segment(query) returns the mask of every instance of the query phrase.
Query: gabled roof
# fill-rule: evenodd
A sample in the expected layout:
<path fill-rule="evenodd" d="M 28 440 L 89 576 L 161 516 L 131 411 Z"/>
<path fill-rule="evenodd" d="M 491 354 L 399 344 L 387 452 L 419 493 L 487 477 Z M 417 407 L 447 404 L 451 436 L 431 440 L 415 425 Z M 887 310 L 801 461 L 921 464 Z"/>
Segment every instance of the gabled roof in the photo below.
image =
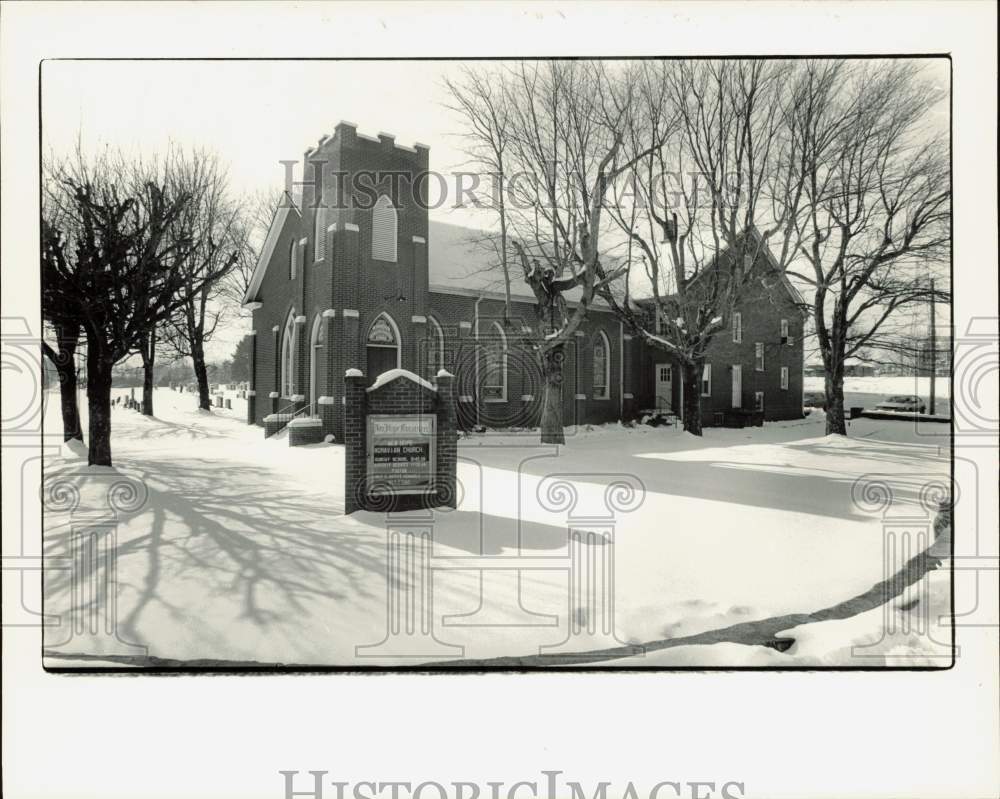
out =
<path fill-rule="evenodd" d="M 301 213 L 296 202 L 286 191 L 284 195 L 288 202 L 283 202 L 274 211 L 265 241 L 251 277 L 247 290 L 242 300 L 242 304 L 246 305 L 253 301 L 258 292 L 268 265 L 273 255 L 277 242 L 289 216 L 292 211 L 301 219 Z"/>
<path fill-rule="evenodd" d="M 749 234 L 754 237 L 770 269 L 770 273 L 777 275 L 779 281 L 794 303 L 799 306 L 805 306 L 805 301 L 801 294 L 789 280 L 785 271 L 781 269 L 776 259 L 759 232 L 755 227 L 750 227 Z M 687 282 L 689 287 L 703 278 L 703 276 L 721 268 L 725 258 L 732 248 L 728 246 L 714 255 L 710 262 Z M 654 301 L 652 295 L 635 300 L 639 305 L 650 305 Z M 805 314 L 805 308 L 799 309 Z"/>

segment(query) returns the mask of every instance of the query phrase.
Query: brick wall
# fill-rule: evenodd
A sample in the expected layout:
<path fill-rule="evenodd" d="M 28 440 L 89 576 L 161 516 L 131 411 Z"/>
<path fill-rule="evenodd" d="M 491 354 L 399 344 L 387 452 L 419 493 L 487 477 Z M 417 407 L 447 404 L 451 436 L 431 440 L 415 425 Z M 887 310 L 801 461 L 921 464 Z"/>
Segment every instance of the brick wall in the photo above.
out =
<path fill-rule="evenodd" d="M 298 245 L 302 223 L 297 209 L 288 214 L 282 230 L 278 234 L 272 258 L 255 299 L 263 304 L 253 312 L 253 328 L 255 335 L 251 388 L 255 393 L 253 424 L 262 425 L 264 416 L 289 403 L 288 399 L 273 399 L 270 394 L 280 390 L 280 372 L 279 357 L 282 334 L 289 314 L 298 315 L 303 313 L 301 300 L 306 272 L 302 260 L 302 248 Z M 298 262 L 295 279 L 289 279 L 289 262 L 292 245 L 297 248 Z"/>
<path fill-rule="evenodd" d="M 446 365 L 456 376 L 459 428 L 469 429 L 479 424 L 489 427 L 520 426 L 538 426 L 544 385 L 535 343 L 538 336 L 538 324 L 533 302 L 512 301 L 509 325 L 504 323 L 504 303 L 500 298 L 487 297 L 478 303 L 475 295 L 431 291 L 429 315 L 436 320 L 449 338 L 446 354 Z M 567 345 L 563 379 L 563 406 L 565 426 L 613 421 L 621 418 L 621 330 L 617 319 L 609 312 L 593 308 L 573 340 Z M 481 368 L 477 385 L 476 356 L 487 343 L 498 338 L 497 325 L 505 333 L 507 348 L 507 389 L 505 401 L 485 400 L 482 389 L 483 373 Z M 593 359 L 594 343 L 602 330 L 606 336 L 609 347 L 610 381 L 607 399 L 597 399 L 594 392 Z M 476 342 L 476 323 L 478 317 L 479 347 Z"/>
<path fill-rule="evenodd" d="M 718 413 L 732 409 L 733 365 L 741 366 L 741 408 L 755 408 L 755 392 L 763 391 L 765 417 L 768 421 L 802 418 L 804 317 L 781 281 L 769 279 L 767 287 L 756 280 L 748 284 L 733 310 L 742 315 L 742 342 L 733 342 L 731 313 L 723 316 L 723 328 L 712 339 L 706 355 L 706 363 L 711 365 L 711 395 L 701 397 L 703 426 L 715 425 Z M 638 375 L 634 380 L 637 390 L 638 408 L 652 408 L 655 404 L 655 364 L 673 362 L 668 352 L 640 342 L 637 346 Z M 681 371 L 674 363 L 672 407 L 679 408 L 681 400 Z M 755 354 L 758 341 L 764 346 L 764 370 L 757 372 Z M 781 342 L 781 319 L 787 319 L 790 344 Z M 781 388 L 781 367 L 788 368 L 788 389 Z"/>
<path fill-rule="evenodd" d="M 742 343 L 733 343 L 731 315 L 723 320 L 727 327 L 714 337 L 705 361 L 712 364 L 711 397 L 703 397 L 703 423 L 712 424 L 714 414 L 732 408 L 732 365 L 740 364 L 742 376 L 742 408 L 755 408 L 755 392 L 763 390 L 765 419 L 772 420 L 802 418 L 803 362 L 803 317 L 779 282 L 769 289 L 761 287 L 743 298 L 736 309 L 742 314 Z M 764 345 L 764 370 L 756 370 L 755 346 L 758 342 Z M 787 319 L 791 344 L 781 342 L 781 318 Z M 788 368 L 788 388 L 782 389 L 780 383 L 781 366 Z"/>
<path fill-rule="evenodd" d="M 413 197 L 430 162 L 427 147 L 399 148 L 390 136 L 381 134 L 376 141 L 358 134 L 352 125 L 341 123 L 333 134 L 304 156 L 302 208 L 290 214 L 279 237 L 256 299 L 264 305 L 254 312 L 254 328 L 258 331 L 255 388 L 259 397 L 279 389 L 280 356 L 287 313 L 306 318 L 299 324 L 294 395 L 305 397 L 296 407 L 309 402 L 324 420 L 324 431 L 343 436 L 343 384 L 337 376 L 350 368 L 366 369 L 365 337 L 373 321 L 383 312 L 390 316 L 402 342 L 401 365 L 405 368 L 416 368 L 416 341 L 424 337 L 420 319 L 427 305 L 426 253 L 427 211 Z M 371 258 L 372 205 L 380 194 L 388 195 L 397 209 L 397 259 L 394 263 Z M 313 324 L 319 318 L 324 341 L 316 353 L 316 381 L 311 383 Z M 289 279 L 289 249 L 295 241 L 298 248 L 298 267 L 295 279 Z M 253 421 L 259 424 L 274 404 L 257 401 Z M 371 177 L 361 179 L 363 187 L 354 191 L 349 176 L 364 172 Z M 317 229 L 318 199 L 326 208 L 326 216 Z M 325 253 L 316 247 L 317 234 L 325 237 Z M 277 404 L 288 405 L 292 397 L 284 391 Z"/>

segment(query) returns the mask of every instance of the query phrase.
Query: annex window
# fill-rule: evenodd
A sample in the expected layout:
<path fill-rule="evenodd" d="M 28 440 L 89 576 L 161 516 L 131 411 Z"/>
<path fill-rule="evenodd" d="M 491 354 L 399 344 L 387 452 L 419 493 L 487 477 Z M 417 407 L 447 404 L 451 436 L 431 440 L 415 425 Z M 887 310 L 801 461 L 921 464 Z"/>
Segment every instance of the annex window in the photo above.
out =
<path fill-rule="evenodd" d="M 764 411 L 764 391 L 755 391 L 755 410 L 760 412 Z"/>
<path fill-rule="evenodd" d="M 507 345 L 506 338 L 499 323 L 493 321 L 483 343 L 479 382 L 482 387 L 482 395 L 485 402 L 502 402 L 507 400 Z"/>
<path fill-rule="evenodd" d="M 710 397 L 712 392 L 712 372 L 710 363 L 703 364 L 703 369 L 701 385 L 701 396 L 706 397 Z"/>
<path fill-rule="evenodd" d="M 761 342 L 755 342 L 755 370 L 763 372 L 765 368 L 764 363 L 764 344 Z"/>
<path fill-rule="evenodd" d="M 608 399 L 610 388 L 610 348 L 609 341 L 604 332 L 600 331 L 594 340 L 593 361 L 593 399 Z"/>
<path fill-rule="evenodd" d="M 320 203 L 315 209 L 314 226 L 314 260 L 318 262 L 324 260 L 326 253 L 326 228 L 327 210 L 321 198 Z"/>
<path fill-rule="evenodd" d="M 297 271 L 297 242 L 293 241 L 290 246 L 289 251 L 289 279 L 293 281 L 296 277 Z"/>
<path fill-rule="evenodd" d="M 783 366 L 780 370 L 780 388 L 784 390 L 788 390 L 789 376 L 789 371 L 788 367 Z"/>
<path fill-rule="evenodd" d="M 380 195 L 372 211 L 372 224 L 371 257 L 375 260 L 395 263 L 397 259 L 397 212 L 389 198 L 385 195 Z"/>
<path fill-rule="evenodd" d="M 731 324 L 732 328 L 732 341 L 735 343 L 742 343 L 742 317 L 740 312 L 733 312 Z"/>
<path fill-rule="evenodd" d="M 780 340 L 783 345 L 789 343 L 789 325 L 787 319 L 780 319 Z"/>

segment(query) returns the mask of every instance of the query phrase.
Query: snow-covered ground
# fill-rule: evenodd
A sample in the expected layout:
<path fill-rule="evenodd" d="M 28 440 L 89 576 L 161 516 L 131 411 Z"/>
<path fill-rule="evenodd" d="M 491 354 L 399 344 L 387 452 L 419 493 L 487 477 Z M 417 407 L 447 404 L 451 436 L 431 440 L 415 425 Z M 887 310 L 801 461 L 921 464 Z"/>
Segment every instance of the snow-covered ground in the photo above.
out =
<path fill-rule="evenodd" d="M 142 656 L 177 661 L 345 666 L 404 665 L 516 657 L 523 666 L 560 663 L 555 654 L 595 652 L 587 661 L 619 666 L 876 665 L 891 663 L 943 665 L 936 637 L 925 631 L 872 646 L 885 626 L 927 611 L 934 625 L 948 611 L 947 569 L 932 572 L 909 590 L 922 589 L 916 604 L 897 598 L 848 617 L 815 622 L 806 617 L 864 594 L 903 564 L 885 558 L 886 515 L 919 515 L 923 488 L 948 477 L 950 452 L 925 442 L 904 421 L 854 420 L 849 439 L 823 436 L 823 414 L 749 430 L 708 429 L 700 440 L 673 428 L 604 426 L 570 431 L 564 448 L 540 447 L 535 434 L 471 436 L 460 441 L 461 505 L 454 511 L 343 515 L 343 448 L 335 443 L 290 449 L 284 434 L 268 440 L 236 410 L 195 411 L 193 395 L 158 390 L 155 419 L 119 408 L 113 411 L 114 470 L 92 470 L 74 447 L 47 462 L 46 478 L 75 486 L 80 495 L 79 513 L 107 508 L 107 492 L 123 474 L 144 485 L 147 494 L 117 516 L 117 635 L 71 635 L 69 624 L 54 629 L 45 641 L 54 665 L 95 663 L 68 656 L 102 655 L 114 662 L 143 665 Z M 79 585 L 68 567 L 46 573 L 46 612 L 80 622 Z M 70 554 L 70 515 L 51 508 L 46 514 L 46 551 L 52 565 Z M 794 642 L 784 651 L 762 645 L 776 634 Z M 893 492 L 890 505 L 878 505 L 880 484 Z M 49 424 L 59 425 L 57 400 L 48 404 Z M 628 645 L 652 644 L 644 656 L 629 655 Z M 867 474 L 871 485 L 863 491 L 854 483 Z"/>

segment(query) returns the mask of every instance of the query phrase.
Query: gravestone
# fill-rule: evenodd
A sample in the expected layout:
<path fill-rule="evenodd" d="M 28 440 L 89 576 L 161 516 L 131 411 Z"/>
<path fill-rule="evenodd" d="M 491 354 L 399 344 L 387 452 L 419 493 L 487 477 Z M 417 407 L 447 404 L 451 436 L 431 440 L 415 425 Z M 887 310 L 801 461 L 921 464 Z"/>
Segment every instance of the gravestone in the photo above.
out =
<path fill-rule="evenodd" d="M 406 370 L 394 369 L 384 373 L 367 389 L 361 370 L 350 369 L 345 376 L 345 513 L 363 510 L 386 512 L 438 507 L 456 507 L 457 439 L 453 398 L 453 377 L 443 369 L 438 373 L 435 385 Z"/>

